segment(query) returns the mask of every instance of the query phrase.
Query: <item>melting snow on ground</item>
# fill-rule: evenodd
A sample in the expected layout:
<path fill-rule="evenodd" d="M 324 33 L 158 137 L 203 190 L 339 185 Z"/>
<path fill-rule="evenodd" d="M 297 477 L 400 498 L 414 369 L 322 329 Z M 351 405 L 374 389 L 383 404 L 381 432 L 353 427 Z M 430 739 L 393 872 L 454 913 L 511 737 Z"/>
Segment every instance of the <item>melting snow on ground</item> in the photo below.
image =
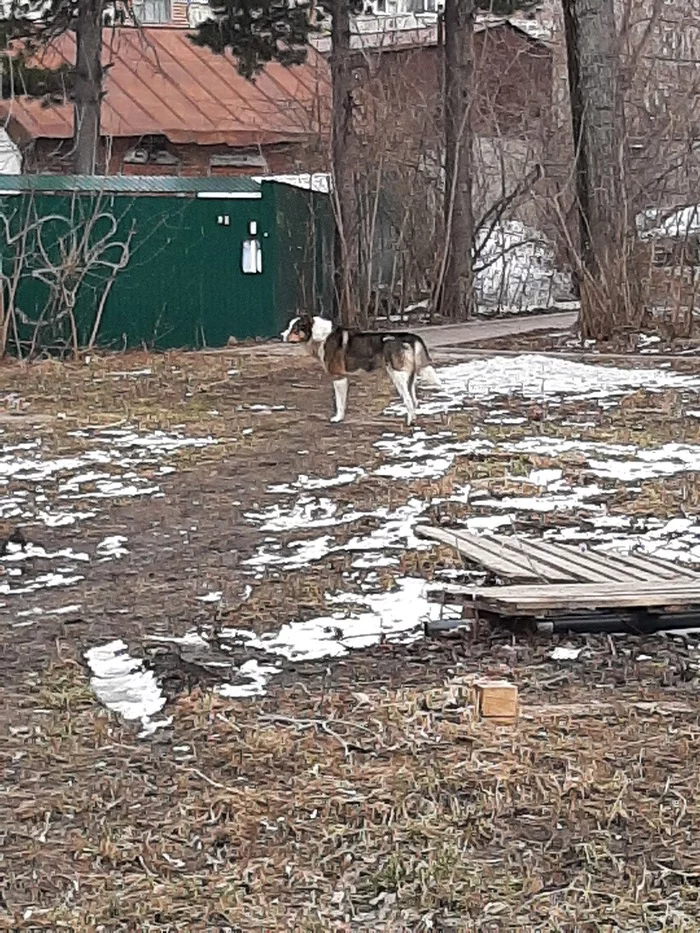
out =
<path fill-rule="evenodd" d="M 69 436 L 83 440 L 83 448 L 72 455 L 49 457 L 44 454 L 40 440 L 27 445 L 4 445 L 0 454 L 0 489 L 3 485 L 7 491 L 0 499 L 0 518 L 43 524 L 54 528 L 95 517 L 95 509 L 73 509 L 67 505 L 57 509 L 57 500 L 100 500 L 125 497 L 161 495 L 161 490 L 154 477 L 164 476 L 174 471 L 176 467 L 162 462 L 183 450 L 208 446 L 218 442 L 211 437 L 188 438 L 179 434 L 159 431 L 141 434 L 129 429 L 104 429 L 71 431 Z"/>
<path fill-rule="evenodd" d="M 223 684 L 216 689 L 221 696 L 228 698 L 246 698 L 264 694 L 268 683 L 271 678 L 281 673 L 281 668 L 274 665 L 263 665 L 253 658 L 243 663 L 237 672 L 239 679 L 243 678 L 243 682 L 238 684 Z"/>
<path fill-rule="evenodd" d="M 468 399 L 483 401 L 501 396 L 514 396 L 541 401 L 558 399 L 595 400 L 604 403 L 602 407 L 616 403 L 620 398 L 642 389 L 652 392 L 668 389 L 700 389 L 700 376 L 676 373 L 670 370 L 654 369 L 627 369 L 589 365 L 552 357 L 528 354 L 516 357 L 497 357 L 481 359 L 441 368 L 439 372 L 442 389 L 432 393 L 429 400 L 421 399 L 418 411 L 419 415 L 434 414 L 462 407 Z M 396 410 L 399 406 L 394 404 L 390 411 Z"/>
<path fill-rule="evenodd" d="M 258 580 L 265 574 L 301 569 L 336 552 L 352 556 L 350 577 L 361 591 L 326 594 L 327 612 L 312 619 L 292 619 L 275 630 L 261 634 L 242 628 L 222 629 L 217 636 L 219 642 L 244 653 L 230 680 L 217 688 L 222 697 L 241 698 L 259 696 L 286 664 L 340 657 L 352 650 L 421 637 L 425 621 L 440 610 L 424 597 L 425 580 L 402 575 L 386 590 L 376 570 L 397 567 L 404 552 L 433 546 L 417 538 L 414 531 L 432 505 L 455 503 L 471 506 L 461 525 L 474 533 L 505 529 L 519 517 L 536 512 L 578 513 L 583 527 L 553 529 L 547 536 L 600 542 L 605 547 L 641 546 L 664 556 L 682 554 L 700 560 L 700 525 L 691 519 L 641 523 L 608 514 L 608 498 L 621 484 L 700 469 L 700 447 L 677 443 L 644 450 L 634 446 L 535 436 L 512 440 L 486 440 L 476 423 L 472 436 L 462 440 L 430 417 L 456 410 L 473 404 L 503 397 L 551 402 L 554 410 L 563 400 L 588 401 L 603 409 L 640 389 L 697 391 L 700 378 L 661 370 L 630 370 L 585 365 L 547 357 L 528 355 L 466 363 L 441 369 L 442 390 L 422 394 L 421 425 L 409 433 L 387 432 L 375 444 L 384 461 L 373 470 L 344 466 L 331 478 L 302 475 L 267 487 L 270 500 L 245 513 L 245 519 L 260 530 L 266 539 L 242 565 Z M 22 460 L 20 472 L 24 483 L 57 484 L 59 496 L 104 492 L 106 484 L 156 489 L 160 458 L 173 454 L 185 438 L 138 440 L 130 433 L 93 439 L 94 447 L 58 468 L 36 462 L 37 448 L 10 453 Z M 551 466 L 539 466 L 525 475 L 506 477 L 506 492 L 454 485 L 432 497 L 410 497 L 404 504 L 372 503 L 359 506 L 353 500 L 352 487 L 378 477 L 402 482 L 417 479 L 436 480 L 446 475 L 459 457 L 536 455 L 557 461 Z M 88 653 L 94 688 L 104 703 L 127 718 L 139 719 L 148 731 L 164 704 L 154 676 L 117 641 Z M 115 537 L 102 541 L 95 554 L 104 559 L 127 553 L 126 539 Z M 501 426 L 522 422 L 522 413 L 492 406 L 485 419 Z M 552 660 L 576 660 L 567 648 L 553 650 Z M 223 595 L 217 591 L 196 597 L 202 603 L 218 603 Z M 13 490 L 13 508 L 27 509 L 27 500 Z M 141 478 L 140 465 L 156 461 L 147 478 Z M 393 404 L 386 414 L 399 414 L 401 405 Z M 198 632 L 200 651 L 208 643 Z M 342 534 L 334 529 L 353 525 Z"/>
<path fill-rule="evenodd" d="M 549 655 L 552 660 L 577 660 L 579 657 L 583 649 L 579 647 L 580 648 L 561 646 L 557 646 Z"/>
<path fill-rule="evenodd" d="M 420 578 L 405 577 L 397 580 L 395 590 L 357 595 L 345 593 L 326 596 L 329 604 L 339 608 L 330 614 L 305 621 L 293 621 L 282 626 L 278 631 L 258 635 L 243 629 L 221 629 L 221 639 L 243 643 L 247 649 L 297 662 L 344 656 L 351 649 L 368 647 L 385 641 L 404 641 L 416 639 L 422 633 L 424 621 L 429 618 L 434 610 L 424 596 L 425 581 Z M 256 677 L 261 668 L 255 667 Z M 227 686 L 225 695 L 231 695 Z"/>
<path fill-rule="evenodd" d="M 69 433 L 69 437 L 82 440 L 81 448 L 74 453 L 53 457 L 47 455 L 40 439 L 16 445 L 4 444 L 0 452 L 0 518 L 21 524 L 28 538 L 34 525 L 58 529 L 85 522 L 98 516 L 103 501 L 122 498 L 163 496 L 158 479 L 175 471 L 176 467 L 168 462 L 182 450 L 205 447 L 217 443 L 212 437 L 188 438 L 176 432 L 157 431 L 144 434 L 126 428 L 77 430 Z M 30 540 L 24 547 L 10 543 L 0 561 L 6 566 L 31 567 L 38 561 L 61 561 L 69 566 L 58 566 L 55 572 L 41 574 L 28 581 L 0 584 L 0 593 L 7 595 L 27 594 L 42 589 L 74 585 L 84 579 L 83 573 L 76 573 L 76 563 L 103 562 L 125 558 L 128 554 L 126 536 L 114 535 L 105 538 L 96 545 L 93 554 L 67 547 L 50 551 Z M 24 570 L 7 570 L 10 575 L 23 575 Z M 79 501 L 81 505 L 76 508 L 70 503 Z"/>
<path fill-rule="evenodd" d="M 91 674 L 91 687 L 100 701 L 108 708 L 128 720 L 139 720 L 142 726 L 141 736 L 149 735 L 158 728 L 169 724 L 171 720 L 163 716 L 156 718 L 163 708 L 166 701 L 153 672 L 145 669 L 142 661 L 129 656 L 127 644 L 118 639 L 107 644 L 89 649 L 85 655 Z"/>

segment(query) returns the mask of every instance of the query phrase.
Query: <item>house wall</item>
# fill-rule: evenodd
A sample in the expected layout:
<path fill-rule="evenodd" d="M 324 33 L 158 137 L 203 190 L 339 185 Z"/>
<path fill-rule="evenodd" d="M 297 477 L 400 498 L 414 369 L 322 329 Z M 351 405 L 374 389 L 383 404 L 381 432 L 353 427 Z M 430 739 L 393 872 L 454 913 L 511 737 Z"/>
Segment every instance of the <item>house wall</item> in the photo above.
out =
<path fill-rule="evenodd" d="M 196 177 L 205 177 L 211 175 L 253 175 L 267 173 L 282 174 L 302 170 L 320 171 L 326 166 L 321 156 L 322 147 L 313 141 L 265 146 L 242 150 L 221 146 L 199 146 L 193 143 L 181 145 L 163 143 L 163 147 L 174 159 L 173 163 L 152 162 L 141 164 L 127 161 L 127 155 L 144 142 L 139 138 L 123 138 L 111 141 L 107 149 L 107 174 L 152 175 L 178 175 Z M 37 139 L 23 147 L 24 171 L 28 173 L 51 173 L 66 174 L 72 172 L 71 142 L 67 140 Z M 233 155 L 243 158 L 248 164 L 238 165 L 220 164 Z"/>
<path fill-rule="evenodd" d="M 529 39 L 517 30 L 505 27 L 477 32 L 474 38 L 475 77 L 476 81 L 475 126 L 477 133 L 485 135 L 531 136 L 549 116 L 552 96 L 552 54 L 547 46 Z M 428 135 L 434 142 L 439 138 L 443 76 L 443 54 L 441 46 L 432 45 L 406 49 L 386 49 L 356 54 L 354 72 L 358 87 L 360 117 L 368 134 L 384 129 L 387 116 L 392 115 L 404 135 L 415 140 Z"/>

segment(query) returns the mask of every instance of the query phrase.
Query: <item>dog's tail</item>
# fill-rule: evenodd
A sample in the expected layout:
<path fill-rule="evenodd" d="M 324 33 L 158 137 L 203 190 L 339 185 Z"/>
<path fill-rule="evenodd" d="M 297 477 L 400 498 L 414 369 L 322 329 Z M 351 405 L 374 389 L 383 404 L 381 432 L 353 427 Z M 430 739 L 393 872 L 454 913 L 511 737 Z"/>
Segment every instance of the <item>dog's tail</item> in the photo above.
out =
<path fill-rule="evenodd" d="M 421 380 L 424 384 L 436 387 L 440 387 L 441 383 L 433 364 L 427 348 L 422 338 L 416 336 L 415 351 L 415 361 L 416 371 Z"/>

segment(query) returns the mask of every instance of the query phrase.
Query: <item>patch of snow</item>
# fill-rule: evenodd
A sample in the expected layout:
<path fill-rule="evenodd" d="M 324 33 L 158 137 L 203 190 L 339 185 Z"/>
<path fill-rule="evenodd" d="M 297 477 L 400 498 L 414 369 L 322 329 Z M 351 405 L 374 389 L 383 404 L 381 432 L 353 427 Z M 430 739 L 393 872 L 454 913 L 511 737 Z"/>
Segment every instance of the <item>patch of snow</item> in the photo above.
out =
<path fill-rule="evenodd" d="M 223 595 L 221 591 L 214 591 L 200 596 L 194 597 L 199 601 L 203 603 L 213 603 L 220 602 Z"/>
<path fill-rule="evenodd" d="M 144 369 L 125 371 L 113 371 L 106 374 L 110 377 L 115 378 L 138 377 L 152 375 L 152 368 L 142 368 Z"/>
<path fill-rule="evenodd" d="M 328 498 L 318 498 L 311 496 L 301 496 L 291 506 L 273 505 L 259 512 L 244 512 L 244 517 L 249 521 L 260 526 L 262 531 L 282 531 L 306 528 L 323 527 L 336 524 L 337 504 Z"/>
<path fill-rule="evenodd" d="M 264 694 L 268 683 L 271 678 L 281 673 L 281 668 L 273 665 L 262 665 L 255 659 L 250 659 L 241 665 L 237 673 L 241 677 L 245 678 L 245 682 L 241 684 L 225 684 L 217 687 L 215 692 L 226 698 L 246 698 Z"/>
<path fill-rule="evenodd" d="M 47 527 L 60 527 L 73 524 L 93 518 L 97 515 L 96 511 L 75 512 L 70 512 L 63 510 L 56 511 L 40 510 L 35 515 L 37 522 Z"/>
<path fill-rule="evenodd" d="M 117 559 L 124 557 L 129 553 L 128 549 L 124 546 L 127 540 L 126 536 L 118 535 L 113 536 L 109 536 L 102 540 L 97 546 L 97 556 L 102 561 Z"/>
<path fill-rule="evenodd" d="M 286 623 L 277 632 L 257 635 L 244 630 L 222 629 L 220 637 L 244 640 L 247 649 L 255 649 L 293 661 L 312 660 L 345 656 L 351 648 L 369 647 L 384 641 L 403 641 L 412 640 L 421 634 L 423 621 L 429 614 L 429 605 L 423 593 L 425 585 L 424 579 L 407 577 L 396 580 L 397 589 L 380 593 L 352 594 L 339 594 L 328 598 L 331 605 L 350 607 L 344 612 L 338 612 L 306 621 Z"/>
<path fill-rule="evenodd" d="M 545 488 L 554 482 L 562 479 L 563 473 L 562 469 L 542 469 L 538 470 L 532 470 L 527 477 L 526 481 L 541 488 Z"/>
<path fill-rule="evenodd" d="M 400 563 L 399 558 L 386 555 L 378 551 L 374 553 L 370 551 L 352 561 L 352 567 L 355 569 L 363 569 L 372 570 L 381 567 L 387 567 L 396 566 Z"/>
<path fill-rule="evenodd" d="M 700 205 L 691 205 L 675 211 L 664 210 L 656 208 L 645 211 L 637 216 L 636 221 L 640 239 L 647 240 L 663 238 L 685 238 L 700 233 Z"/>
<path fill-rule="evenodd" d="M 22 486 L 0 501 L 0 509 L 4 518 L 14 517 L 52 527 L 61 527 L 91 518 L 97 514 L 95 510 L 75 510 L 45 506 L 55 491 L 61 499 L 99 499 L 162 495 L 160 488 L 150 478 L 139 476 L 138 468 L 147 467 L 150 474 L 162 475 L 174 471 L 175 467 L 159 462 L 183 449 L 204 447 L 218 442 L 211 437 L 189 438 L 177 433 L 159 431 L 143 434 L 125 429 L 85 429 L 69 432 L 69 436 L 87 441 L 88 447 L 73 455 L 44 457 L 41 440 L 21 445 L 3 445 L 0 455 L 0 486 Z"/>
<path fill-rule="evenodd" d="M 354 537 L 346 544 L 341 546 L 338 550 L 361 551 L 382 551 L 400 549 L 422 550 L 430 546 L 416 537 L 413 531 L 418 519 L 432 505 L 428 500 L 412 498 L 404 505 L 392 510 L 382 506 L 372 514 L 381 520 L 381 525 L 368 535 Z"/>
<path fill-rule="evenodd" d="M 62 615 L 76 613 L 81 610 L 81 604 L 72 604 L 64 606 L 45 610 L 39 607 L 32 607 L 31 609 L 18 611 L 15 614 L 18 619 L 22 619 L 26 621 L 12 623 L 12 628 L 18 628 L 27 627 L 36 624 L 38 617 Z"/>
<path fill-rule="evenodd" d="M 442 386 L 429 403 L 421 403 L 418 412 L 424 414 L 450 410 L 461 406 L 467 398 L 486 400 L 503 395 L 542 400 L 561 398 L 584 400 L 613 400 L 642 389 L 652 392 L 667 389 L 700 389 L 700 376 L 679 373 L 658 369 L 626 369 L 585 364 L 553 357 L 526 354 L 518 357 L 496 357 L 476 360 L 440 368 L 439 373 Z"/>
<path fill-rule="evenodd" d="M 556 646 L 549 656 L 552 660 L 577 660 L 582 652 L 583 648 L 577 648 L 561 646 Z"/>
<path fill-rule="evenodd" d="M 305 474 L 300 474 L 294 483 L 269 485 L 266 490 L 271 493 L 280 493 L 291 494 L 301 490 L 307 492 L 312 490 L 325 489 L 352 483 L 366 475 L 366 471 L 360 467 L 355 468 L 341 467 L 335 477 L 326 478 L 318 477 L 313 478 Z"/>
<path fill-rule="evenodd" d="M 700 446 L 675 443 L 668 443 L 658 448 L 636 450 L 636 459 L 623 461 L 611 460 L 606 461 L 590 460 L 588 464 L 590 471 L 599 477 L 625 482 L 633 482 L 663 476 L 669 476 L 685 472 L 697 472 L 700 468 Z"/>
<path fill-rule="evenodd" d="M 544 513 L 548 512 L 565 510 L 584 509 L 596 511 L 602 511 L 604 506 L 596 504 L 586 503 L 585 499 L 604 494 L 598 486 L 593 486 L 574 487 L 569 494 L 551 494 L 547 496 L 532 497 L 522 496 L 506 496 L 499 499 L 494 498 L 476 500 L 474 505 L 481 508 L 507 509 L 517 511 L 527 511 Z"/>
<path fill-rule="evenodd" d="M 153 672 L 144 668 L 143 662 L 130 656 L 126 645 L 120 638 L 104 645 L 89 649 L 84 655 L 92 674 L 90 684 L 98 699 L 108 708 L 128 720 L 139 720 L 142 726 L 141 737 L 148 735 L 160 727 L 170 723 L 170 719 L 153 719 L 163 708 L 166 701 Z"/>
<path fill-rule="evenodd" d="M 17 595 L 35 592 L 42 589 L 51 589 L 59 587 L 67 587 L 72 586 L 84 579 L 84 576 L 75 574 L 70 575 L 59 570 L 58 572 L 43 574 L 38 576 L 23 586 L 13 587 L 8 583 L 0 583 L 0 594 L 5 595 Z"/>
<path fill-rule="evenodd" d="M 494 444 L 489 441 L 477 439 L 465 441 L 457 441 L 453 432 L 441 431 L 432 434 L 417 428 L 411 435 L 384 434 L 373 446 L 398 463 L 384 463 L 374 471 L 373 475 L 398 479 L 436 479 L 446 474 L 454 462 L 456 458 L 494 451 Z"/>
<path fill-rule="evenodd" d="M 38 558 L 51 560 L 60 559 L 75 560 L 81 562 L 88 562 L 90 559 L 88 554 L 83 552 L 75 552 L 70 548 L 61 549 L 54 552 L 48 552 L 42 547 L 29 542 L 24 546 L 22 546 L 11 542 L 7 544 L 6 553 L 0 559 L 4 562 L 20 562 L 25 560 Z"/>
<path fill-rule="evenodd" d="M 268 414 L 275 412 L 288 410 L 286 405 L 269 405 L 258 403 L 254 404 L 245 404 L 240 406 L 241 410 L 257 413 Z"/>
<path fill-rule="evenodd" d="M 276 544 L 271 547 L 263 545 L 259 547 L 251 558 L 242 561 L 242 565 L 260 570 L 268 566 L 284 567 L 286 569 L 298 569 L 321 559 L 331 552 L 332 548 L 331 544 L 334 540 L 333 536 L 325 535 L 315 539 L 303 541 L 290 542 L 289 548 L 293 549 L 291 554 L 272 553 L 280 550 L 280 545 Z"/>

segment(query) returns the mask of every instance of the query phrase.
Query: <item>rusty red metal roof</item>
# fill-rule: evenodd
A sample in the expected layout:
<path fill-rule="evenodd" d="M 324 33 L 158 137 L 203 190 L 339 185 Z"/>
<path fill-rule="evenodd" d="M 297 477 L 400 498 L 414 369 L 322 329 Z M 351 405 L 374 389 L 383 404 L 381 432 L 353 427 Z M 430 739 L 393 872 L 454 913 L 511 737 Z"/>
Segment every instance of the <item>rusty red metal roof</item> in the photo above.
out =
<path fill-rule="evenodd" d="M 231 54 L 218 55 L 190 42 L 187 29 L 160 27 L 147 28 L 111 27 L 103 31 L 103 64 L 108 67 L 105 79 L 105 95 L 102 106 L 102 135 L 110 137 L 140 137 L 146 135 L 163 135 L 173 143 L 220 144 L 236 147 L 261 145 L 311 138 L 327 127 L 331 95 L 328 64 L 321 54 L 310 47 L 306 63 L 288 68 L 272 62 L 251 82 L 240 75 Z M 42 101 L 21 97 L 0 102 L 0 112 L 12 128 L 28 138 L 72 138 L 73 110 L 69 102 L 46 107 Z M 75 62 L 75 39 L 67 32 L 42 53 L 41 64 L 50 68 Z"/>

